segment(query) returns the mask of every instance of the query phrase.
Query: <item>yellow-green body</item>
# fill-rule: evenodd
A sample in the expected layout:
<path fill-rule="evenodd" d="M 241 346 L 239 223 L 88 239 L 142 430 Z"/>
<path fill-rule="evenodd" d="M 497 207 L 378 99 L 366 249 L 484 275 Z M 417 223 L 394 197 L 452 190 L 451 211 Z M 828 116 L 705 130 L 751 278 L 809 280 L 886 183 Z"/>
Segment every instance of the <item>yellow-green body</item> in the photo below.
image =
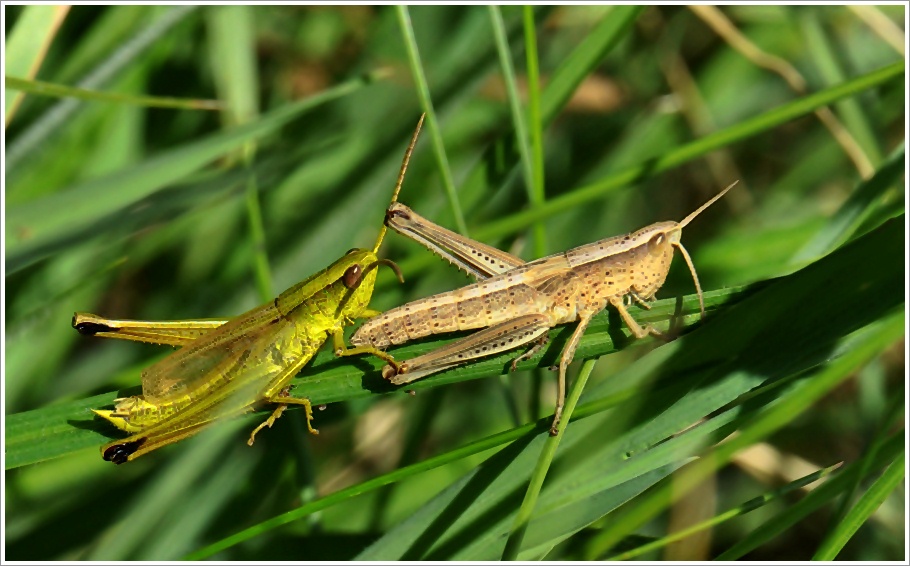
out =
<path fill-rule="evenodd" d="M 270 417 L 253 431 L 248 443 L 252 444 L 256 433 L 264 427 L 270 427 L 290 404 L 304 405 L 309 432 L 318 433 L 311 425 L 312 411 L 309 399 L 289 397 L 289 383 L 331 335 L 336 356 L 372 354 L 395 366 L 394 358 L 372 346 L 348 348 L 344 345 L 343 328 L 358 318 L 376 316 L 368 307 L 374 288 L 377 266 L 387 264 L 402 278 L 395 263 L 376 257 L 387 229 L 383 226 L 372 250 L 354 249 L 328 267 L 285 291 L 273 300 L 229 320 L 145 321 L 112 320 L 85 313 L 75 313 L 73 327 L 85 334 L 178 346 L 178 350 L 142 372 L 142 395 L 117 400 L 113 410 L 93 411 L 132 436 L 102 446 L 103 458 L 119 464 L 194 434 L 214 420 L 247 412 L 262 404 L 277 405 Z M 404 157 L 392 199 L 395 203 L 422 123 L 422 116 Z"/>
<path fill-rule="evenodd" d="M 143 395 L 120 399 L 113 411 L 94 411 L 119 428 L 128 432 L 138 432 L 179 415 L 185 416 L 172 422 L 173 430 L 252 409 L 255 403 L 275 395 L 285 388 L 298 370 L 312 358 L 329 336 L 341 331 L 366 311 L 376 277 L 375 269 L 370 269 L 354 292 L 345 287 L 341 279 L 346 270 L 355 264 L 364 269 L 379 259 L 371 251 L 357 249 L 329 267 L 284 292 L 272 301 L 257 307 L 217 327 L 142 372 Z M 191 419 L 185 409 L 194 406 Z"/>
<path fill-rule="evenodd" d="M 143 395 L 118 399 L 114 409 L 93 411 L 121 429 L 134 435 L 101 448 L 106 459 L 117 462 L 130 460 L 157 447 L 192 435 L 213 420 L 247 412 L 264 403 L 273 403 L 280 406 L 266 424 L 270 426 L 288 403 L 306 405 L 308 420 L 312 417 L 308 400 L 287 397 L 288 384 L 331 335 L 337 355 L 376 353 L 385 359 L 389 356 L 369 348 L 345 348 L 342 341 L 343 328 L 358 318 L 376 314 L 367 308 L 374 287 L 378 258 L 373 250 L 353 250 L 329 267 L 287 290 L 271 301 L 227 321 L 111 321 L 92 315 L 77 313 L 73 324 L 80 332 L 143 341 L 183 345 L 180 349 L 142 372 Z M 181 337 L 180 325 L 187 326 L 187 337 Z M 158 326 L 167 327 L 158 337 Z"/>

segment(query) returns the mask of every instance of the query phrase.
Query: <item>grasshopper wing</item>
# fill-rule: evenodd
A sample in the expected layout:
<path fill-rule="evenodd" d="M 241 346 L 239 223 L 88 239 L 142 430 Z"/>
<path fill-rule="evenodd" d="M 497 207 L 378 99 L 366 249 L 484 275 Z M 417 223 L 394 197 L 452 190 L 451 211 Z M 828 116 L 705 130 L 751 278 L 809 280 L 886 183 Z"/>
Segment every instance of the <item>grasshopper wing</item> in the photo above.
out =
<path fill-rule="evenodd" d="M 269 389 L 275 376 L 283 375 L 284 369 L 296 363 L 301 356 L 314 353 L 327 337 L 323 331 L 320 336 L 299 336 L 299 332 L 310 333 L 306 326 L 295 324 L 287 316 L 326 286 L 326 279 L 333 281 L 341 277 L 348 262 L 339 261 L 286 291 L 275 299 L 234 318 L 145 370 L 142 375 L 143 396 L 152 403 L 176 399 L 184 395 L 202 395 L 238 378 L 260 380 L 263 390 Z"/>
<path fill-rule="evenodd" d="M 258 380 L 277 371 L 293 361 L 298 353 L 293 344 L 301 342 L 296 339 L 297 326 L 283 318 L 272 303 L 248 312 L 215 329 L 143 371 L 142 376 L 143 394 L 148 401 L 155 403 L 171 400 L 186 395 L 196 398 L 211 392 L 240 377 Z"/>

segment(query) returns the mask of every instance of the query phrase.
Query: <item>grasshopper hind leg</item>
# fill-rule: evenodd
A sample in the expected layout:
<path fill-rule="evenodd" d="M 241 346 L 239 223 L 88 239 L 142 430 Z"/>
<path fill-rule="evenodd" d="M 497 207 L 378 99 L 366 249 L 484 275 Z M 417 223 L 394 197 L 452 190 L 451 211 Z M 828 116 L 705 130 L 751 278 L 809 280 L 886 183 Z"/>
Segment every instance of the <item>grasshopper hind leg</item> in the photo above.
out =
<path fill-rule="evenodd" d="M 548 317 L 541 314 L 530 314 L 511 319 L 479 331 L 445 346 L 401 363 L 397 370 L 390 366 L 385 366 L 382 373 L 384 378 L 396 385 L 409 383 L 428 375 L 442 371 L 458 365 L 518 348 L 541 338 L 552 326 Z"/>

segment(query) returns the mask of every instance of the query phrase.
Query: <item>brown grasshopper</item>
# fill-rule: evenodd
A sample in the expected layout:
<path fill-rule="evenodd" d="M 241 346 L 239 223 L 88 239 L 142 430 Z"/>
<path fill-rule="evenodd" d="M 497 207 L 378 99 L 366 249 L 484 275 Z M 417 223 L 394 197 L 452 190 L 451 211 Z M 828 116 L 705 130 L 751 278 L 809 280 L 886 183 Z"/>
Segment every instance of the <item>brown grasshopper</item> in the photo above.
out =
<path fill-rule="evenodd" d="M 578 321 L 577 326 L 560 357 L 557 399 L 550 435 L 556 435 L 565 401 L 566 370 L 591 319 L 609 304 L 613 306 L 636 338 L 663 335 L 649 325 L 642 327 L 628 313 L 623 299 L 630 298 L 646 308 L 667 277 L 675 248 L 680 250 L 692 274 L 699 300 L 701 316 L 704 317 L 704 301 L 695 268 L 680 240 L 682 229 L 734 186 L 734 182 L 680 222 L 668 221 L 658 222 L 628 234 L 608 238 L 526 263 L 515 256 L 456 234 L 421 217 L 400 203 L 394 203 L 386 213 L 386 226 L 419 242 L 477 279 L 477 283 L 405 304 L 366 321 L 350 339 L 353 345 L 383 348 L 434 334 L 474 329 L 481 330 L 451 344 L 401 363 L 398 368 L 386 364 L 382 376 L 394 384 L 404 384 L 475 359 L 496 354 L 533 343 L 532 347 L 511 362 L 512 371 L 521 360 L 530 358 L 546 344 L 549 330 L 557 325 Z"/>

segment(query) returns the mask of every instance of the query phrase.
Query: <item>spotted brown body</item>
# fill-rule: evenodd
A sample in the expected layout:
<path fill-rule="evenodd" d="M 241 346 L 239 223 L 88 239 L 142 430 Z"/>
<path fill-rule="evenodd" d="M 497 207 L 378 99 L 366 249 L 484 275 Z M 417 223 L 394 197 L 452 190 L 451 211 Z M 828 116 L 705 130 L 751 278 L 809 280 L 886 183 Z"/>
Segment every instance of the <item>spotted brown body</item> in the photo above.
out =
<path fill-rule="evenodd" d="M 542 347 L 551 328 L 561 324 L 577 322 L 576 329 L 563 351 L 559 366 L 558 397 L 551 434 L 556 434 L 565 398 L 565 375 L 581 337 L 593 316 L 609 305 L 613 305 L 636 338 L 659 333 L 650 326 L 642 327 L 631 317 L 623 302 L 628 298 L 646 306 L 665 282 L 675 250 L 680 250 L 691 270 L 704 314 L 700 285 L 688 254 L 680 241 L 682 228 L 730 189 L 732 184 L 681 222 L 658 222 L 631 233 L 608 238 L 526 263 L 516 257 L 453 233 L 421 217 L 401 203 L 394 203 L 387 213 L 386 224 L 394 230 L 414 239 L 476 278 L 477 282 L 464 287 L 407 303 L 365 322 L 350 339 L 354 345 L 384 348 L 431 335 L 457 331 L 480 330 L 445 347 L 383 369 L 383 376 L 394 384 L 404 384 L 477 358 L 500 353 L 534 343 L 530 350 L 513 361 L 513 369 L 518 361 L 531 356 Z"/>

